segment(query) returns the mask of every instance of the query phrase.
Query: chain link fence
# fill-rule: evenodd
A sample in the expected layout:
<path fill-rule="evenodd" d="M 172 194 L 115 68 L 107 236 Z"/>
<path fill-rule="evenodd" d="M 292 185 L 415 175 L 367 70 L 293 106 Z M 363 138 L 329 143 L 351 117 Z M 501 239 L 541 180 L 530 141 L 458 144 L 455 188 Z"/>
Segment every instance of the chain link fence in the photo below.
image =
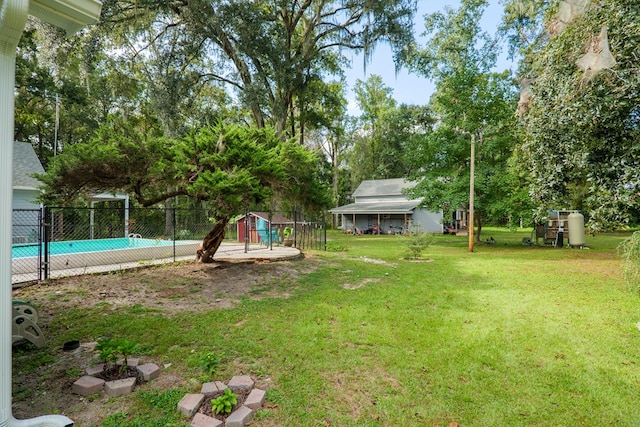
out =
<path fill-rule="evenodd" d="M 63 275 L 74 275 L 117 270 L 150 264 L 163 263 L 195 258 L 196 251 L 213 225 L 209 210 L 204 209 L 150 208 L 96 208 L 46 207 L 39 210 L 13 210 L 12 283 L 35 281 Z M 233 219 L 226 227 L 224 244 L 234 244 L 246 252 L 266 249 L 281 245 L 305 249 L 324 250 L 326 246 L 326 223 L 307 221 L 300 213 L 260 212 L 247 210 L 244 214 Z"/>
<path fill-rule="evenodd" d="M 30 210 L 24 209 L 13 210 L 12 219 L 12 283 L 40 280 L 40 262 L 42 255 L 41 235 L 42 231 L 42 209 L 36 209 Z M 26 249 L 21 248 L 29 248 L 30 256 L 21 256 Z"/>
<path fill-rule="evenodd" d="M 296 212 L 291 213 L 255 211 L 246 211 L 244 215 L 234 220 L 238 242 L 248 244 L 249 249 L 251 244 L 259 244 L 252 248 L 269 247 L 276 245 L 292 246 L 299 249 L 326 250 L 326 224 L 323 220 L 317 221 L 311 220 Z"/>

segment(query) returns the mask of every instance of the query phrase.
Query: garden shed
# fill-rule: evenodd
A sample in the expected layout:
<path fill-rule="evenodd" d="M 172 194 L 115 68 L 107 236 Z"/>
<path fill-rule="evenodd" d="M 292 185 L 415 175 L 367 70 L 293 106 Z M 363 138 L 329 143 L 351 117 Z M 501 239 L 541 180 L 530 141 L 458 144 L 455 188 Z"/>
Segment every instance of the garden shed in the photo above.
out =
<path fill-rule="evenodd" d="M 249 212 L 238 219 L 237 223 L 238 235 L 238 242 L 244 243 L 245 235 L 249 238 L 249 243 L 260 243 L 261 240 L 258 232 L 259 224 L 265 224 L 267 228 L 272 228 L 272 234 L 276 234 L 280 237 L 278 241 L 282 241 L 282 233 L 285 227 L 290 226 L 292 229 L 294 225 L 294 221 L 278 213 L 269 214 L 268 212 Z M 277 242 L 275 238 L 273 242 Z"/>

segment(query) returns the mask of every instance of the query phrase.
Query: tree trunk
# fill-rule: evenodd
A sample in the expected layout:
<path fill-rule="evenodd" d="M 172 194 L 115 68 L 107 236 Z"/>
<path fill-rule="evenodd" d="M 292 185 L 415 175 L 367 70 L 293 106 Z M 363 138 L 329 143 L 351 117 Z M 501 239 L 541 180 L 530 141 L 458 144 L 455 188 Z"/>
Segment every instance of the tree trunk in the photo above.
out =
<path fill-rule="evenodd" d="M 214 262 L 213 257 L 220 246 L 225 236 L 225 228 L 228 222 L 228 219 L 218 219 L 213 228 L 204 239 L 201 247 L 197 250 L 196 254 L 198 262 L 209 263 Z"/>
<path fill-rule="evenodd" d="M 165 229 L 164 234 L 166 238 L 173 239 L 174 237 L 174 227 L 173 220 L 174 216 L 173 213 L 173 198 L 168 198 L 165 202 Z M 168 192 L 172 191 L 169 188 Z"/>
<path fill-rule="evenodd" d="M 332 153 L 331 153 L 333 173 L 332 178 L 332 197 L 334 206 L 337 207 L 339 206 L 339 180 L 338 155 L 337 142 L 332 149 Z M 336 228 L 338 215 L 334 213 L 333 218 L 333 228 Z"/>
<path fill-rule="evenodd" d="M 478 213 L 477 212 L 476 218 L 477 230 L 477 234 L 476 232 L 475 237 L 476 243 L 480 243 L 481 242 L 481 238 L 482 224 L 481 215 Z"/>

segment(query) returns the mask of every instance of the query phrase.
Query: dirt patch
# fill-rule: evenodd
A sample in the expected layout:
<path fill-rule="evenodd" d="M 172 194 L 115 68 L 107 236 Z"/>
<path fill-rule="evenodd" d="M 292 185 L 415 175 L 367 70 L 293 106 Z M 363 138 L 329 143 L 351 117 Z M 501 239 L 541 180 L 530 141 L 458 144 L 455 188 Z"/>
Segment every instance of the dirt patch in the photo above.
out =
<path fill-rule="evenodd" d="M 362 256 L 358 258 L 357 259 L 357 260 L 369 263 L 394 267 L 398 266 L 396 265 L 398 264 L 388 262 L 383 260 L 366 257 Z"/>
<path fill-rule="evenodd" d="M 62 278 L 14 290 L 12 298 L 28 301 L 37 307 L 44 322 L 52 312 L 86 305 L 89 300 L 93 305 L 100 304 L 115 309 L 139 304 L 147 308 L 160 309 L 165 315 L 185 311 L 203 311 L 218 308 L 229 308 L 236 305 L 241 296 L 257 299 L 272 296 L 285 297 L 293 290 L 290 286 L 300 274 L 314 269 L 316 264 L 313 259 L 308 258 L 303 261 L 257 262 L 253 261 L 233 262 L 219 262 L 210 264 L 186 263 L 148 267 L 102 275 L 90 275 Z"/>
<path fill-rule="evenodd" d="M 120 380 L 128 378 L 136 378 L 136 385 L 142 384 L 142 379 L 140 374 L 138 370 L 134 367 L 128 366 L 111 366 L 97 374 L 93 375 L 96 379 L 97 378 L 101 379 L 105 381 L 111 381 Z"/>
<path fill-rule="evenodd" d="M 353 290 L 358 289 L 364 286 L 369 283 L 377 283 L 381 281 L 381 279 L 371 278 L 365 278 L 367 279 L 363 279 L 360 283 L 356 284 L 345 283 L 341 285 L 343 288 L 349 290 Z"/>
<path fill-rule="evenodd" d="M 210 264 L 183 263 L 147 267 L 109 274 L 68 277 L 14 289 L 12 298 L 28 301 L 38 308 L 40 316 L 38 324 L 44 327 L 46 336 L 46 325 L 56 314 L 67 309 L 100 304 L 108 310 L 137 305 L 158 310 L 167 317 L 183 311 L 197 312 L 234 307 L 241 298 L 260 299 L 268 297 L 287 297 L 294 291 L 297 278 L 316 269 L 320 261 L 310 256 L 303 260 L 271 262 L 261 261 L 221 262 Z M 13 414 L 18 420 L 46 414 L 61 413 L 73 419 L 78 427 L 95 425 L 108 414 L 126 410 L 128 399 L 108 398 L 104 393 L 86 397 L 71 393 L 72 384 L 83 374 L 84 369 L 99 363 L 94 343 L 82 343 L 80 348 L 71 352 L 49 347 L 43 350 L 24 347 L 15 348 L 13 354 Z M 158 379 L 140 386 L 146 390 L 162 390 L 189 384 L 185 379 L 163 372 Z M 153 362 L 163 366 L 157 361 L 144 359 L 144 363 Z"/>

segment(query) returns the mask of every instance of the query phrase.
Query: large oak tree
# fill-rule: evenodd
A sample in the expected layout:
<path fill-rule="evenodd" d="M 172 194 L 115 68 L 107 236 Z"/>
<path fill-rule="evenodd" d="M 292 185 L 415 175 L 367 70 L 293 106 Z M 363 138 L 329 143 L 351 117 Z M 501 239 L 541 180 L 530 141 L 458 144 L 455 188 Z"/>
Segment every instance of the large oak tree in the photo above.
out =
<path fill-rule="evenodd" d="M 162 0 L 108 0 L 104 3 L 102 28 L 110 34 L 121 34 L 123 43 L 138 47 L 141 55 L 153 45 L 169 45 L 180 39 L 181 50 L 188 53 L 183 60 L 195 63 L 202 79 L 215 80 L 234 90 L 239 100 L 250 111 L 255 125 L 259 127 L 271 124 L 279 135 L 286 137 L 300 136 L 308 116 L 305 112 L 313 92 L 308 88 L 333 75 L 339 75 L 346 60 L 341 51 L 346 50 L 364 51 L 366 57 L 379 42 L 389 42 L 397 54 L 412 39 L 412 21 L 416 0 L 386 0 L 382 1 L 354 0 L 345 1 L 313 0 L 298 1 L 290 0 L 178 0 L 169 2 Z M 176 64 L 176 69 L 182 69 L 182 64 Z"/>

